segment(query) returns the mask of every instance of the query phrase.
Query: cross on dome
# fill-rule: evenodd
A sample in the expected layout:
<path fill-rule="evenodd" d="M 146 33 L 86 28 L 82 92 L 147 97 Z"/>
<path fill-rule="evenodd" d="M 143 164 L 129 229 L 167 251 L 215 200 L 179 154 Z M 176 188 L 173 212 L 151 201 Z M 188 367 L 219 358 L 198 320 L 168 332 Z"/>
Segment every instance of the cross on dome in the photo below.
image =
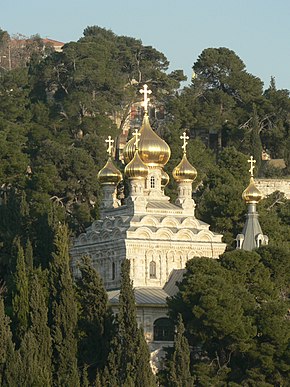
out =
<path fill-rule="evenodd" d="M 254 164 L 256 163 L 256 160 L 254 160 L 252 154 L 249 160 L 246 160 L 250 163 L 250 167 L 249 171 L 252 178 L 253 177 L 253 173 L 255 166 Z"/>
<path fill-rule="evenodd" d="M 144 84 L 143 89 L 141 89 L 138 91 L 142 94 L 144 94 L 144 99 L 143 103 L 144 109 L 147 114 L 148 111 L 148 104 L 150 100 L 148 97 L 148 93 L 149 95 L 153 92 L 149 89 L 148 88 L 147 84 Z"/>
<path fill-rule="evenodd" d="M 107 137 L 109 138 L 104 141 L 109 144 L 108 145 L 107 151 L 110 156 L 112 156 L 112 152 L 114 140 L 112 139 L 110 135 Z"/>
<path fill-rule="evenodd" d="M 138 148 L 138 144 L 140 140 L 139 138 L 141 134 L 139 132 L 137 128 L 136 128 L 134 132 L 133 131 L 133 135 L 135 138 L 135 142 L 134 144 L 137 151 Z"/>
<path fill-rule="evenodd" d="M 186 134 L 186 131 L 185 133 L 184 131 L 182 136 L 180 136 L 180 139 L 184 140 L 183 141 L 182 150 L 183 148 L 183 153 L 186 154 L 186 147 L 188 143 L 186 140 L 190 139 L 189 138 Z"/>

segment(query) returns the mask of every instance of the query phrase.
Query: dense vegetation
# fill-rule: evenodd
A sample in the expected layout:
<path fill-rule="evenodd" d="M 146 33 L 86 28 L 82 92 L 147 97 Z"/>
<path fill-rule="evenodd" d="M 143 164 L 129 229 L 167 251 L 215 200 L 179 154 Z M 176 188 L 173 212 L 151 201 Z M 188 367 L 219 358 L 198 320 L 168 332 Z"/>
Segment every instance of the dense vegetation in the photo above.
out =
<path fill-rule="evenodd" d="M 247 158 L 252 154 L 257 160 L 257 172 L 260 176 L 277 177 L 290 176 L 290 91 L 276 89 L 274 77 L 264 91 L 261 79 L 248 73 L 242 60 L 228 48 L 208 48 L 203 51 L 193 66 L 194 74 L 191 84 L 180 91 L 180 84 L 185 78 L 181 69 L 167 73 L 169 63 L 164 54 L 134 38 L 116 35 L 110 31 L 95 26 L 86 28 L 80 41 L 66 44 L 60 54 L 43 48 L 39 37 L 34 37 L 24 53 L 16 46 L 12 57 L 16 62 L 8 68 L 0 67 L 0 322 L 0 385 L 13 386 L 89 386 L 152 386 L 156 383 L 148 365 L 148 352 L 141 330 L 137 328 L 132 288 L 128 275 L 128 266 L 124 263 L 120 313 L 117 320 L 113 318 L 101 280 L 85 256 L 80 267 L 83 280 L 73 283 L 69 267 L 69 237 L 81 232 L 98 216 L 99 192 L 97 172 L 103 165 L 106 157 L 104 143 L 108 134 L 116 138 L 125 124 L 132 103 L 141 100 L 138 91 L 145 82 L 153 89 L 152 103 L 165 107 L 166 115 L 161 121 L 151 116 L 152 125 L 170 145 L 173 154 L 166 168 L 169 175 L 181 158 L 180 136 L 184 130 L 192 137 L 188 148 L 188 158 L 198 171 L 196 186 L 197 216 L 211 225 L 211 229 L 222 233 L 231 251 L 235 236 L 242 230 L 246 209 L 240 195 L 248 182 Z M 160 375 L 160 381 L 167 386 L 236 386 L 285 386 L 289 380 L 289 297 L 290 203 L 277 191 L 259 205 L 260 221 L 264 233 L 269 236 L 270 246 L 251 253 L 229 251 L 217 261 L 192 259 L 179 292 L 169 303 L 172 317 L 177 323 L 175 347 L 166 364 L 167 376 Z M 285 159 L 286 169 L 276 169 L 261 161 L 261 151 L 265 148 L 272 158 Z M 11 37 L 0 29 L 0 56 L 4 54 Z M 175 197 L 175 185 L 172 181 L 167 189 L 171 197 Z"/>

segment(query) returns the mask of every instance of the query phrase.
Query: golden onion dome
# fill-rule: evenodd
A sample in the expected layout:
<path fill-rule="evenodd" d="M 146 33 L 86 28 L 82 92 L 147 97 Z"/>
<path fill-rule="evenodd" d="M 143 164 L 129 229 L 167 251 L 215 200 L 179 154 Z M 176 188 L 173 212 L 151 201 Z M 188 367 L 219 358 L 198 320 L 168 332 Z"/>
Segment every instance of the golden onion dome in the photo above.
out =
<path fill-rule="evenodd" d="M 102 184 L 115 184 L 117 185 L 122 179 L 122 174 L 117 168 L 114 164 L 111 158 L 110 156 L 107 162 L 103 168 L 99 171 L 98 175 L 98 179 L 101 185 Z"/>
<path fill-rule="evenodd" d="M 170 178 L 168 174 L 162 169 L 161 172 L 161 187 L 163 188 L 168 185 Z"/>
<path fill-rule="evenodd" d="M 173 170 L 172 175 L 173 173 L 173 177 L 177 182 L 186 181 L 194 181 L 197 175 L 197 172 L 195 168 L 191 165 L 187 159 L 186 154 L 184 153 L 181 161 Z"/>
<path fill-rule="evenodd" d="M 247 188 L 243 191 L 242 195 L 243 201 L 244 199 L 247 204 L 255 204 L 259 203 L 262 198 L 263 198 L 263 194 L 261 192 L 256 186 L 253 177 L 250 178 L 250 183 Z"/>
<path fill-rule="evenodd" d="M 151 127 L 148 116 L 149 115 L 145 114 L 143 120 L 141 128 L 139 132 L 140 136 L 138 143 L 138 149 L 141 160 L 148 166 L 164 166 L 168 161 L 170 157 L 171 152 L 169 147 L 167 143 L 156 134 Z M 129 163 L 133 159 L 136 148 L 135 143 L 135 138 L 133 137 L 125 146 L 123 150 L 123 154 L 125 163 Z"/>
<path fill-rule="evenodd" d="M 148 175 L 149 170 L 147 166 L 141 159 L 139 155 L 139 151 L 137 150 L 136 150 L 133 158 L 126 166 L 124 172 L 125 176 L 129 179 L 145 179 Z"/>

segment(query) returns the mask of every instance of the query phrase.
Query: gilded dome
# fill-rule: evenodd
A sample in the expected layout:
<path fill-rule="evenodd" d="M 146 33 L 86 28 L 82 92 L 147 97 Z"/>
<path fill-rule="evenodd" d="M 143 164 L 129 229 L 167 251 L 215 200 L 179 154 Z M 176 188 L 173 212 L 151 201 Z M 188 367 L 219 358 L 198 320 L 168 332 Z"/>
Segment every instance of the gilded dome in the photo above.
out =
<path fill-rule="evenodd" d="M 177 182 L 186 181 L 194 181 L 197 175 L 197 172 L 195 168 L 191 165 L 187 159 L 186 154 L 184 153 L 181 161 L 173 170 L 172 175 L 173 173 L 173 177 Z"/>
<path fill-rule="evenodd" d="M 150 124 L 149 119 L 147 114 L 145 114 L 143 120 L 141 128 L 139 132 L 140 134 L 140 138 L 138 144 L 138 149 L 141 160 L 148 166 L 164 166 L 168 161 L 170 157 L 171 152 L 169 147 L 167 143 L 158 136 L 152 129 Z M 123 152 L 125 163 L 129 163 L 133 159 L 135 151 L 135 138 L 133 137 L 125 146 Z"/>
<path fill-rule="evenodd" d="M 161 172 L 161 187 L 163 187 L 163 188 L 168 185 L 170 178 L 168 174 L 162 169 Z"/>
<path fill-rule="evenodd" d="M 242 194 L 243 201 L 244 199 L 247 204 L 255 204 L 259 203 L 262 198 L 263 198 L 263 194 L 261 192 L 256 186 L 253 177 L 251 177 L 249 186 L 246 188 Z"/>
<path fill-rule="evenodd" d="M 146 164 L 144 164 L 139 155 L 139 151 L 137 150 L 136 150 L 133 158 L 126 166 L 124 172 L 125 176 L 129 179 L 139 179 L 146 178 L 148 175 L 148 168 Z"/>
<path fill-rule="evenodd" d="M 112 160 L 110 156 L 107 162 L 103 168 L 99 171 L 98 175 L 98 179 L 101 185 L 102 184 L 118 184 L 122 179 L 122 173 L 117 169 Z"/>

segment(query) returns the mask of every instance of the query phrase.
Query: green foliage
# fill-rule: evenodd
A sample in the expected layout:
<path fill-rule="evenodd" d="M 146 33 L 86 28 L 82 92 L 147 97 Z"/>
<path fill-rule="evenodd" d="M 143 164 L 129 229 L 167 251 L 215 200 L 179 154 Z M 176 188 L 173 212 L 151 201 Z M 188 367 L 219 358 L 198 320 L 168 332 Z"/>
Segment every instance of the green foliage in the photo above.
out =
<path fill-rule="evenodd" d="M 170 358 L 169 362 L 168 373 L 166 372 L 167 381 L 165 385 L 172 387 L 191 387 L 194 383 L 194 379 L 191 375 L 190 370 L 190 350 L 188 342 L 184 335 L 185 329 L 183 323 L 182 318 L 180 314 L 178 314 L 177 324 L 172 357 Z"/>
<path fill-rule="evenodd" d="M 11 366 L 14 359 L 14 345 L 12 341 L 12 334 L 10 328 L 10 322 L 9 318 L 5 315 L 4 305 L 3 294 L 0 294 L 0 386 L 8 385 L 7 381 L 9 380 L 11 375 L 9 368 Z"/>
<path fill-rule="evenodd" d="M 138 328 L 134 293 L 132 283 L 130 279 L 130 260 L 124 260 L 122 264 L 121 273 L 121 286 L 119 298 L 119 304 L 117 322 L 117 331 L 111 342 L 111 350 L 108 357 L 108 362 L 103 375 L 103 385 L 114 386 L 142 386 L 144 385 L 152 387 L 157 385 L 149 363 L 150 358 L 149 354 L 149 350 L 144 337 L 143 330 Z M 139 378 L 142 374 L 142 379 Z"/>
<path fill-rule="evenodd" d="M 67 226 L 59 226 L 55 239 L 55 249 L 50 266 L 50 307 L 49 311 L 52 342 L 53 383 L 56 386 L 62 385 L 79 386 L 79 378 L 77 366 L 77 342 L 76 338 L 77 318 L 77 307 L 71 273 L 69 263 L 69 239 Z"/>
<path fill-rule="evenodd" d="M 15 335 L 18 345 L 23 337 L 28 328 L 29 302 L 29 294 L 28 277 L 25 264 L 24 252 L 19 240 L 19 239 L 15 241 L 15 245 L 17 252 L 16 267 L 16 271 L 14 277 L 14 289 L 12 302 L 13 310 L 13 320 L 15 328 Z"/>
<path fill-rule="evenodd" d="M 213 260 L 206 258 L 195 258 L 188 262 L 187 271 L 180 285 L 178 294 L 169 300 L 169 306 L 173 317 L 181 313 L 184 319 L 187 336 L 192 347 L 191 354 L 191 365 L 195 379 L 195 385 L 201 386 L 212 385 L 250 385 L 262 383 L 261 385 L 284 385 L 289 379 L 289 358 L 290 324 L 287 314 L 289 307 L 289 269 L 287 265 L 289 258 L 289 251 L 285 249 L 266 246 L 254 252 L 248 252 L 239 250 L 224 253 L 219 260 Z M 287 272 L 285 278 L 283 271 Z"/>
<path fill-rule="evenodd" d="M 79 337 L 78 351 L 79 353 L 79 363 L 83 368 L 86 363 L 86 371 L 91 382 L 95 381 L 97 370 L 103 369 L 107 361 L 109 349 L 109 345 L 113 331 L 113 317 L 108 305 L 108 297 L 101 278 L 92 265 L 91 259 L 87 256 L 83 257 L 79 266 L 81 276 L 77 281 L 77 289 L 80 307 L 79 317 L 78 321 Z"/>
<path fill-rule="evenodd" d="M 243 191 L 248 184 L 247 179 L 248 178 L 246 156 L 239 152 L 234 148 L 226 148 L 219 154 L 218 165 L 209 171 L 201 186 L 197 195 L 197 216 L 210 224 L 213 230 L 220 232 L 224 235 L 224 241 L 229 244 L 233 244 L 234 239 L 243 227 L 244 218 L 246 209 L 241 197 Z"/>

